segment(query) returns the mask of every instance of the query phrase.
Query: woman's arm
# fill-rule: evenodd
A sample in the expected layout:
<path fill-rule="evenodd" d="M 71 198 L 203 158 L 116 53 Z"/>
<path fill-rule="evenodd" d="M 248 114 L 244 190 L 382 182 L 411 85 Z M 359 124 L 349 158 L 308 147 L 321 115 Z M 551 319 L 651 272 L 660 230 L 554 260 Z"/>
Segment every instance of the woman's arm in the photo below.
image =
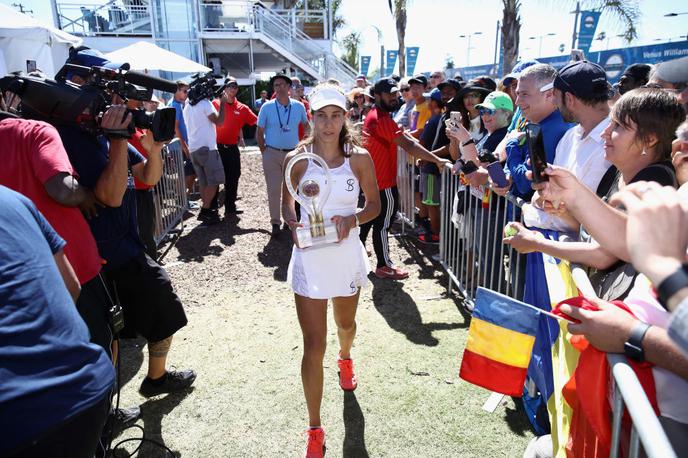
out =
<path fill-rule="evenodd" d="M 350 162 L 352 169 L 358 180 L 365 197 L 365 203 L 363 209 L 355 214 L 360 225 L 373 220 L 379 215 L 381 208 L 380 196 L 376 178 L 374 164 L 370 155 L 365 149 L 359 149 L 350 157 Z"/>
<path fill-rule="evenodd" d="M 618 261 L 618 258 L 602 248 L 597 243 L 575 242 L 563 242 L 551 240 L 544 237 L 538 232 L 529 230 L 519 223 L 511 223 L 510 226 L 515 228 L 519 231 L 516 235 L 504 238 L 503 242 L 511 246 L 520 253 L 541 252 L 560 259 L 564 259 L 574 263 L 580 264 L 600 269 L 605 269 L 611 267 L 614 263 Z"/>

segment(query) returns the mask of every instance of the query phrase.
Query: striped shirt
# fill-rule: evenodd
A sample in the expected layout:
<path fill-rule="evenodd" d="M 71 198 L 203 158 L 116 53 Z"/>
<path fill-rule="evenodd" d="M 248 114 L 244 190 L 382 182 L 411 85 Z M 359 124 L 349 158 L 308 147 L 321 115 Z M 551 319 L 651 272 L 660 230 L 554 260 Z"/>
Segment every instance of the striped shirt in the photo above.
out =
<path fill-rule="evenodd" d="M 379 109 L 377 107 L 373 107 L 366 117 L 363 126 L 363 133 L 364 145 L 369 152 L 374 162 L 378 186 L 381 191 L 396 185 L 397 163 L 397 146 L 393 141 L 402 135 L 402 131 L 399 127 L 392 119 L 389 113 Z"/>

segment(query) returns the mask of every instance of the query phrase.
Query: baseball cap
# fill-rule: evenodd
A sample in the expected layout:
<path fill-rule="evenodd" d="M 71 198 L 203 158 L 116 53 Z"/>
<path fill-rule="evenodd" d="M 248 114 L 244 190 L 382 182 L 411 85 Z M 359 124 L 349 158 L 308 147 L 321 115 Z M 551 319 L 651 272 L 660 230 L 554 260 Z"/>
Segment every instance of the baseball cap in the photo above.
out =
<path fill-rule="evenodd" d="M 495 110 L 498 109 L 502 109 L 513 113 L 514 109 L 513 102 L 509 95 L 503 92 L 499 91 L 494 91 L 487 95 L 484 101 L 476 105 L 476 108 L 481 108 L 481 107 Z"/>
<path fill-rule="evenodd" d="M 311 110 L 316 111 L 326 106 L 333 105 L 345 110 L 346 110 L 346 98 L 345 94 L 333 87 L 325 86 L 314 90 L 310 93 L 308 98 Z"/>
<path fill-rule="evenodd" d="M 461 84 L 458 80 L 454 79 L 449 79 L 437 85 L 437 88 L 441 91 L 444 87 L 449 86 L 453 87 L 455 90 L 459 91 L 463 88 Z"/>
<path fill-rule="evenodd" d="M 623 76 L 625 75 L 631 77 L 636 80 L 642 80 L 647 81 L 652 68 L 649 64 L 635 63 L 628 66 L 624 71 L 622 75 Z"/>
<path fill-rule="evenodd" d="M 441 93 L 441 89 L 435 88 L 431 91 L 426 93 L 422 93 L 425 98 L 429 98 L 436 101 L 442 101 Z"/>
<path fill-rule="evenodd" d="M 373 90 L 374 94 L 389 93 L 395 93 L 399 91 L 396 81 L 391 78 L 382 78 L 377 81 L 374 86 Z"/>
<path fill-rule="evenodd" d="M 410 85 L 414 83 L 418 84 L 422 84 L 423 86 L 427 86 L 428 82 L 428 81 L 427 77 L 423 74 L 416 74 L 408 81 Z"/>
<path fill-rule="evenodd" d="M 278 73 L 270 78 L 269 82 L 269 86 L 272 87 L 277 79 L 283 79 L 287 84 L 287 85 L 291 86 L 292 82 L 292 81 L 291 77 L 283 73 Z"/>
<path fill-rule="evenodd" d="M 366 80 L 366 76 L 362 74 L 358 74 L 360 75 L 357 75 L 356 80 Z"/>
<path fill-rule="evenodd" d="M 108 68 L 114 70 L 120 69 L 125 70 L 129 70 L 131 66 L 127 63 L 110 62 L 99 50 L 84 47 L 70 50 L 70 54 L 65 64 L 72 64 L 87 67 L 91 67 L 95 66 Z M 69 69 L 66 73 L 66 78 L 70 79 L 76 74 L 80 74 L 80 72 Z"/>
<path fill-rule="evenodd" d="M 516 63 L 511 72 L 502 78 L 502 84 L 507 85 L 509 84 L 510 80 L 519 78 L 521 73 L 527 68 L 534 65 L 541 63 L 534 59 L 529 60 L 521 61 Z"/>
<path fill-rule="evenodd" d="M 542 87 L 539 91 L 543 92 L 553 88 L 557 88 L 563 92 L 569 92 L 581 99 L 591 99 L 609 94 L 611 88 L 607 80 L 606 73 L 604 69 L 599 65 L 586 60 L 569 63 L 558 71 L 553 82 Z"/>
<path fill-rule="evenodd" d="M 676 83 L 684 83 L 688 82 L 688 56 L 668 61 L 657 64 L 655 71 L 655 75 L 660 79 L 669 83 L 675 84 Z"/>

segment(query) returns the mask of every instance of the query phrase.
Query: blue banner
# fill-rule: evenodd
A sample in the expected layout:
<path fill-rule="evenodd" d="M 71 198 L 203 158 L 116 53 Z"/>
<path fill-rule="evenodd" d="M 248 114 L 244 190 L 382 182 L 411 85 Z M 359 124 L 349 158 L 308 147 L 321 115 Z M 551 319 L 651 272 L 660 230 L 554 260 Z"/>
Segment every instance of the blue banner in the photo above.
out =
<path fill-rule="evenodd" d="M 360 73 L 366 76 L 367 77 L 370 64 L 371 60 L 371 56 L 360 56 Z"/>
<path fill-rule="evenodd" d="M 587 55 L 592 43 L 601 12 L 591 11 L 581 11 L 580 23 L 577 46 L 580 49 Z"/>
<path fill-rule="evenodd" d="M 393 71 L 396 65 L 398 54 L 398 50 L 386 50 L 386 59 L 385 76 L 389 76 L 393 74 Z"/>
<path fill-rule="evenodd" d="M 618 81 L 625 68 L 634 63 L 654 64 L 683 57 L 688 56 L 688 40 L 684 41 L 606 50 L 586 53 L 586 59 L 599 64 L 606 70 L 608 81 L 613 84 Z M 485 74 L 489 74 L 493 66 L 490 64 L 461 68 L 459 72 L 464 79 L 470 79 Z M 569 55 L 538 58 L 539 62 L 548 64 L 558 69 L 569 63 Z"/>
<path fill-rule="evenodd" d="M 419 47 L 406 47 L 406 76 L 413 76 L 418 57 Z"/>

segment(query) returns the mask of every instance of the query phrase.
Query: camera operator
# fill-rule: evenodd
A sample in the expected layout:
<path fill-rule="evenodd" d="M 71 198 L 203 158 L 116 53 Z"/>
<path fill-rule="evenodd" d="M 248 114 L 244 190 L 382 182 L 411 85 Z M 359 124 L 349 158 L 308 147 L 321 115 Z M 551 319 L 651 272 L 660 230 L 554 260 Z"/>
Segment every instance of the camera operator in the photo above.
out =
<path fill-rule="evenodd" d="M 89 223 L 101 255 L 106 261 L 104 268 L 113 295 L 121 301 L 126 326 L 144 337 L 148 343 L 149 358 L 147 375 L 138 391 L 145 397 L 187 389 L 197 377 L 193 370 L 177 371 L 166 371 L 166 362 L 173 334 L 186 325 L 187 321 L 181 302 L 174 292 L 167 273 L 146 254 L 138 234 L 135 196 L 133 190 L 133 177 L 153 186 L 159 179 L 162 171 L 161 143 L 153 143 L 148 160 L 132 148 L 128 148 L 127 140 L 112 135 L 113 131 L 125 130 L 133 118 L 124 105 L 113 105 L 106 112 L 101 123 L 103 135 L 97 135 L 74 125 L 59 125 L 58 131 L 71 161 L 81 180 L 81 184 L 92 190 L 97 198 L 105 207 L 99 210 L 97 215 L 90 218 Z M 91 54 L 83 61 L 79 52 L 74 60 L 79 65 L 103 65 L 108 62 L 102 58 L 96 64 Z"/>
<path fill-rule="evenodd" d="M 198 101 L 187 100 L 183 113 L 189 139 L 188 145 L 193 165 L 199 182 L 202 206 L 198 219 L 208 224 L 219 223 L 219 218 L 217 208 L 213 208 L 212 202 L 219 189 L 219 185 L 225 183 L 225 172 L 217 147 L 216 136 L 216 126 L 221 126 L 225 118 L 225 108 L 228 98 L 224 90 L 220 99 L 219 113 L 215 108 L 209 98 L 205 97 Z"/>

